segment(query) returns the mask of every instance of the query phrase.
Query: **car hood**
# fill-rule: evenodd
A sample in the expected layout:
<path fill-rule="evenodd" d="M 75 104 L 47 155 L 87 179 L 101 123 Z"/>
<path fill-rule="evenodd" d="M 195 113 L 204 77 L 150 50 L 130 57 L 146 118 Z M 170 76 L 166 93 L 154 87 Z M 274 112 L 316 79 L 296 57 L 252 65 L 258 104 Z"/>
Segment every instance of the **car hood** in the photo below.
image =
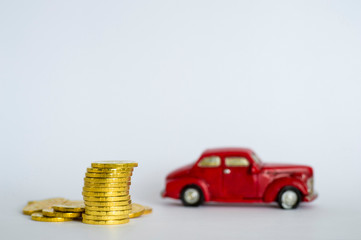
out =
<path fill-rule="evenodd" d="M 191 163 L 191 164 L 186 165 L 182 167 L 178 168 L 167 175 L 166 179 L 168 180 L 181 177 L 188 175 L 194 164 L 195 163 Z"/>
<path fill-rule="evenodd" d="M 304 165 L 289 164 L 275 163 L 264 163 L 262 166 L 262 171 L 272 172 L 277 173 L 304 173 L 311 176 L 313 175 L 313 171 L 312 167 Z"/>

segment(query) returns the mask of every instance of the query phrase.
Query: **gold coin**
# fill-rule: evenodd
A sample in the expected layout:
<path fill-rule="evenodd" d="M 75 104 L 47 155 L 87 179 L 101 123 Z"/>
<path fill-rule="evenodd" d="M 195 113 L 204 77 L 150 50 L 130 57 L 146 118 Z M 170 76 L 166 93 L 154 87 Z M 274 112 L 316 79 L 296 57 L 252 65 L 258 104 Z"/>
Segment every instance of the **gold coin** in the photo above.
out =
<path fill-rule="evenodd" d="M 123 178 L 127 177 L 132 176 L 132 172 L 126 173 L 88 173 L 87 171 L 86 176 L 86 177 L 91 178 Z"/>
<path fill-rule="evenodd" d="M 148 214 L 152 213 L 152 208 L 148 206 L 143 206 L 145 209 L 144 214 Z"/>
<path fill-rule="evenodd" d="M 84 201 L 68 201 L 62 204 L 57 204 L 52 206 L 55 211 L 66 212 L 84 212 L 85 208 Z"/>
<path fill-rule="evenodd" d="M 112 188 L 123 187 L 127 187 L 131 185 L 131 182 L 113 183 L 93 183 L 85 182 L 84 185 L 86 187 L 104 188 Z"/>
<path fill-rule="evenodd" d="M 132 172 L 133 170 L 133 168 L 87 168 L 87 172 L 92 173 L 121 173 Z"/>
<path fill-rule="evenodd" d="M 91 197 L 83 196 L 84 201 L 99 202 L 110 202 L 123 201 L 130 200 L 130 196 L 128 194 L 127 196 L 115 197 Z"/>
<path fill-rule="evenodd" d="M 31 219 L 36 221 L 49 222 L 59 222 L 72 221 L 72 219 L 71 218 L 55 217 L 47 217 L 42 215 L 44 214 L 40 213 L 35 213 L 31 214 Z"/>
<path fill-rule="evenodd" d="M 118 220 L 127 219 L 129 214 L 115 215 L 108 215 L 110 216 L 106 215 L 102 216 L 92 215 L 85 214 L 83 213 L 82 215 L 83 219 L 90 220 Z"/>
<path fill-rule="evenodd" d="M 122 201 L 110 202 L 106 202 L 90 201 L 85 201 L 86 208 L 88 208 L 88 206 L 97 207 L 111 207 L 126 206 L 130 204 L 131 202 L 131 200 L 127 200 L 129 201 Z"/>
<path fill-rule="evenodd" d="M 89 182 L 90 183 L 119 183 L 132 181 L 130 177 L 118 178 L 89 178 L 85 177 L 84 180 L 85 183 Z"/>
<path fill-rule="evenodd" d="M 129 219 L 117 220 L 106 220 L 102 221 L 98 220 L 91 220 L 83 219 L 82 222 L 87 224 L 100 225 L 111 225 L 124 224 L 129 222 Z"/>
<path fill-rule="evenodd" d="M 83 191 L 86 192 L 122 192 L 129 191 L 129 187 L 125 187 L 111 188 L 103 188 L 83 187 Z"/>
<path fill-rule="evenodd" d="M 70 218 L 76 218 L 81 216 L 81 213 L 79 212 L 58 212 L 53 209 L 54 208 L 49 208 L 47 209 L 43 209 L 42 212 L 43 216 L 50 217 Z"/>
<path fill-rule="evenodd" d="M 129 218 L 135 218 L 140 216 L 144 214 L 145 209 L 144 206 L 143 206 L 139 204 L 133 203 L 132 206 L 132 211 L 129 215 Z"/>
<path fill-rule="evenodd" d="M 139 166 L 137 162 L 127 161 L 97 161 L 99 162 L 94 162 L 90 165 L 94 168 L 131 168 Z"/>
<path fill-rule="evenodd" d="M 87 215 L 105 216 L 112 216 L 117 215 L 115 216 L 124 215 L 129 215 L 131 212 L 131 210 L 112 211 L 93 211 L 86 209 L 85 212 Z"/>
<path fill-rule="evenodd" d="M 85 212 L 89 211 L 100 212 L 104 212 L 121 211 L 130 211 L 131 209 L 131 204 L 126 204 L 128 205 L 118 206 L 105 206 L 101 207 L 95 206 L 89 206 L 87 205 L 85 209 Z"/>
<path fill-rule="evenodd" d="M 129 191 L 120 191 L 116 192 L 82 192 L 82 195 L 88 197 L 114 197 L 125 196 L 129 195 Z"/>
<path fill-rule="evenodd" d="M 29 201 L 27 205 L 23 209 L 23 213 L 27 215 L 30 215 L 35 212 L 41 212 L 42 210 L 43 209 L 48 208 L 55 204 L 61 204 L 69 200 L 65 199 L 66 198 L 50 198 L 52 199 L 48 199 L 37 201 Z"/>

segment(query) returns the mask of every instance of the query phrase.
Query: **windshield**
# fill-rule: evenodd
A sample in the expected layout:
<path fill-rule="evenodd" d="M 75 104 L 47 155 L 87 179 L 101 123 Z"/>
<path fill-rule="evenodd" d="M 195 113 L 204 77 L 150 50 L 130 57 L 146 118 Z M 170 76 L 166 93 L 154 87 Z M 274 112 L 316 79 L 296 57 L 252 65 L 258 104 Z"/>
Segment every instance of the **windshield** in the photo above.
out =
<path fill-rule="evenodd" d="M 254 162 L 259 165 L 262 165 L 262 162 L 258 156 L 254 153 L 253 152 L 251 156 Z"/>

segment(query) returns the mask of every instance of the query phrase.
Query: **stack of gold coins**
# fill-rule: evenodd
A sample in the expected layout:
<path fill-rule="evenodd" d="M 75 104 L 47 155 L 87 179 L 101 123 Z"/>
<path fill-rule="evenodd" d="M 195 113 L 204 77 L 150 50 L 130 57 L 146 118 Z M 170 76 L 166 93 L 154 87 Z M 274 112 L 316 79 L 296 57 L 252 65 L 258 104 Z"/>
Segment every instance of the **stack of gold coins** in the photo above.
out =
<path fill-rule="evenodd" d="M 83 197 L 85 205 L 85 213 L 83 213 L 83 223 L 103 225 L 129 223 L 129 215 L 131 212 L 131 199 L 129 193 L 133 168 L 138 166 L 137 162 L 123 161 L 102 161 L 92 163 L 92 167 L 87 169 L 86 176 L 84 180 Z"/>

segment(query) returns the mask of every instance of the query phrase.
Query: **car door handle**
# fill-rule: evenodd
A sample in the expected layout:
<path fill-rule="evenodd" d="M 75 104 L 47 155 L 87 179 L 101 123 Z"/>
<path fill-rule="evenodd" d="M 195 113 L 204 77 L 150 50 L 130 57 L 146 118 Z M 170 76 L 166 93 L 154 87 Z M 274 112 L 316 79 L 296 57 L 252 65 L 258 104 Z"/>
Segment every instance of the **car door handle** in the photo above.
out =
<path fill-rule="evenodd" d="M 224 171 L 224 174 L 230 174 L 231 172 L 231 170 L 229 169 L 224 169 L 223 173 Z"/>

